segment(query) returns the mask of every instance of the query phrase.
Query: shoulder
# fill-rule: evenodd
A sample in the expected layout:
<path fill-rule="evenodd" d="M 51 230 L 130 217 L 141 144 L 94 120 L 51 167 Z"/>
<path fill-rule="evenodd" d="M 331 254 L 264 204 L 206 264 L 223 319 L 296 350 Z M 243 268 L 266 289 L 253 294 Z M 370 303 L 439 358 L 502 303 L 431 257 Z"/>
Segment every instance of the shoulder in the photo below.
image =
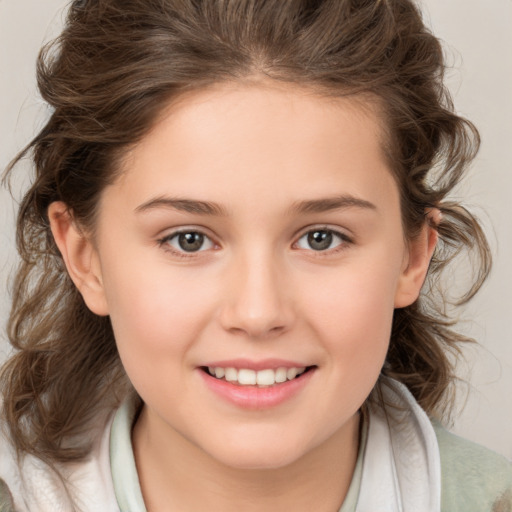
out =
<path fill-rule="evenodd" d="M 433 425 L 436 433 L 440 451 L 442 479 L 442 512 L 512 512 L 512 463 L 505 458 L 479 445 L 459 437 L 447 431 L 439 424 L 434 421 Z"/>
<path fill-rule="evenodd" d="M 57 462 L 51 465 L 33 455 L 24 454 L 19 463 L 13 452 L 12 442 L 0 443 L 0 512 L 68 511 L 72 510 L 95 511 L 119 511 L 111 480 L 109 443 L 112 420 L 114 411 L 106 411 L 103 415 L 97 417 L 84 435 L 84 440 L 92 442 L 87 456 L 69 463 Z"/>
<path fill-rule="evenodd" d="M 20 481 L 18 467 L 15 460 L 14 451 L 12 446 L 8 441 L 0 425 L 0 512 L 14 512 L 17 508 L 14 504 L 13 494 L 16 490 L 17 485 Z"/>
<path fill-rule="evenodd" d="M 13 494 L 17 494 L 20 478 L 19 468 L 17 464 L 13 446 L 6 434 L 4 422 L 0 418 L 0 512 L 13 512 L 18 509 L 14 504 Z"/>
<path fill-rule="evenodd" d="M 0 512 L 14 512 L 15 510 L 12 495 L 7 485 L 4 480 L 0 478 Z"/>

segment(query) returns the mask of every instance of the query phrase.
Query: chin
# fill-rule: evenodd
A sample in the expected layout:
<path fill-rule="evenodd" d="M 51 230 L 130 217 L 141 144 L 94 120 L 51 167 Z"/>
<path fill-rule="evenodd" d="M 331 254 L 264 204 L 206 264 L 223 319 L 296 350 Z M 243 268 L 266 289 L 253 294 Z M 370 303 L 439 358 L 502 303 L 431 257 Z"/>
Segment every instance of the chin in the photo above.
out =
<path fill-rule="evenodd" d="M 295 445 L 281 442 L 267 442 L 263 436 L 264 444 L 260 442 L 249 443 L 247 439 L 243 439 L 238 442 L 231 441 L 228 446 L 224 446 L 221 450 L 217 448 L 209 452 L 211 456 L 223 465 L 239 470 L 276 470 L 293 464 L 302 458 L 306 454 L 303 444 L 300 449 Z"/>
<path fill-rule="evenodd" d="M 222 464 L 237 470 L 258 471 L 266 471 L 277 470 L 291 465 L 298 460 L 298 457 L 290 455 L 287 456 L 283 454 L 277 456 L 273 453 L 267 453 L 263 454 L 261 453 L 247 454 L 236 453 L 231 457 L 223 457 L 221 460 L 217 459 Z"/>

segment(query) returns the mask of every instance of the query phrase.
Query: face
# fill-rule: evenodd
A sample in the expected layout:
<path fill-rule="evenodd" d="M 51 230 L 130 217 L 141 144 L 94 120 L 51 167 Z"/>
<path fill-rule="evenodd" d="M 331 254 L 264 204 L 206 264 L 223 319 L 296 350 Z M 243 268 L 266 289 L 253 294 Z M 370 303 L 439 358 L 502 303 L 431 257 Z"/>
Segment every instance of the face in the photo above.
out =
<path fill-rule="evenodd" d="M 379 376 L 388 347 L 393 310 L 411 300 L 411 254 L 403 235 L 398 190 L 382 150 L 382 136 L 378 116 L 352 99 L 327 99 L 294 87 L 223 85 L 191 94 L 170 106 L 152 131 L 125 157 L 121 177 L 104 191 L 101 200 L 92 264 L 102 299 L 83 291 L 86 301 L 95 312 L 110 315 L 122 362 L 132 383 L 144 401 L 148 429 L 180 439 L 212 458 L 233 467 L 260 468 L 288 465 L 348 430 Z"/>

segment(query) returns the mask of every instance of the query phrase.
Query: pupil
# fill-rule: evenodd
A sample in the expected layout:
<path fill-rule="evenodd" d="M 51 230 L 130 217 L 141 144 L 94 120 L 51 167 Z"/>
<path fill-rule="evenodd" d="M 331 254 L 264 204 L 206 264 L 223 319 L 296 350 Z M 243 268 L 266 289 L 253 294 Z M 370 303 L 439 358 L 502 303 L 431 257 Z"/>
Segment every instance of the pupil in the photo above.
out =
<path fill-rule="evenodd" d="M 315 231 L 308 234 L 308 242 L 311 248 L 318 251 L 324 250 L 329 248 L 332 242 L 332 233 L 325 231 Z"/>
<path fill-rule="evenodd" d="M 202 247 L 204 240 L 204 236 L 199 233 L 181 233 L 178 238 L 178 242 L 181 249 L 188 252 L 193 252 L 198 250 Z"/>

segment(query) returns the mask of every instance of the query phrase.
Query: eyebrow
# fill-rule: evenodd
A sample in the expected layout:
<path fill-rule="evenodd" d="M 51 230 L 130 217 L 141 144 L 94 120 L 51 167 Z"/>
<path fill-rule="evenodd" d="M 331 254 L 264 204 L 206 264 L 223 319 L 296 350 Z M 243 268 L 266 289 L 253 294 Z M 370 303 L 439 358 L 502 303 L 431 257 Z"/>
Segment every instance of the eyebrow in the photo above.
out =
<path fill-rule="evenodd" d="M 349 195 L 340 195 L 342 196 L 337 196 L 312 200 L 300 201 L 293 204 L 290 211 L 297 213 L 322 213 L 335 210 L 350 208 L 357 208 L 369 210 L 377 210 L 376 205 L 366 200 Z"/>
<path fill-rule="evenodd" d="M 228 215 L 226 209 L 219 204 L 206 201 L 195 200 L 182 198 L 162 197 L 157 197 L 142 204 L 135 209 L 136 213 L 148 211 L 161 208 L 172 209 L 189 213 L 203 215 L 226 216 Z"/>
<path fill-rule="evenodd" d="M 228 216 L 227 210 L 222 206 L 216 203 L 205 201 L 181 198 L 163 197 L 163 196 L 149 200 L 136 208 L 134 212 L 139 213 L 161 208 L 182 211 L 193 214 L 216 216 Z M 291 206 L 290 213 L 321 213 L 336 210 L 350 208 L 358 208 L 370 210 L 377 210 L 377 207 L 369 201 L 347 195 L 303 201 L 298 201 Z"/>

